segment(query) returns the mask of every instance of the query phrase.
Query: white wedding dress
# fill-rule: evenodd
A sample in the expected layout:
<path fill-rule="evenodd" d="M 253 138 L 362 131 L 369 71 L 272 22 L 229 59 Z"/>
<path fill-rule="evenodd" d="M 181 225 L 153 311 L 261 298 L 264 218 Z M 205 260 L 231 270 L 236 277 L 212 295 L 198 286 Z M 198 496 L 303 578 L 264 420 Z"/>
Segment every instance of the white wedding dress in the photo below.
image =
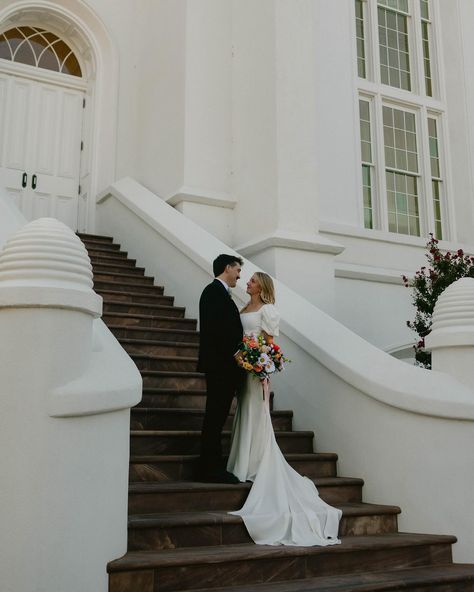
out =
<path fill-rule="evenodd" d="M 263 400 L 262 385 L 258 379 L 248 373 L 245 385 L 240 394 L 232 431 L 231 448 L 227 469 L 238 477 L 240 481 L 254 481 L 244 506 L 240 510 L 229 513 L 241 516 L 251 537 L 256 544 L 309 546 L 318 545 L 325 546 L 341 543 L 337 536 L 342 511 L 328 505 L 320 498 L 316 487 L 312 481 L 296 472 L 286 461 L 275 439 L 268 402 Z M 259 311 L 240 314 L 245 334 L 260 334 L 262 330 L 273 336 L 278 336 L 279 315 L 274 305 L 266 304 Z"/>

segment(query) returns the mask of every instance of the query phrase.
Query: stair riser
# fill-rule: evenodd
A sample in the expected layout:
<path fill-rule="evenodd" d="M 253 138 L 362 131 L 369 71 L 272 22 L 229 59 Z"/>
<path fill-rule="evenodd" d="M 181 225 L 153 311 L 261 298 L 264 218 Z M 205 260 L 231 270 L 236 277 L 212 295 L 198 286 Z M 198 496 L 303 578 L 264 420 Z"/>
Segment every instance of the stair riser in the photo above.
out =
<path fill-rule="evenodd" d="M 178 344 L 175 342 L 160 342 L 152 343 L 144 341 L 142 342 L 128 342 L 121 339 L 122 346 L 132 357 L 134 353 L 138 355 L 143 354 L 157 356 L 179 356 L 197 358 L 198 354 L 198 344 Z M 196 370 L 196 364 L 195 362 L 193 370 Z"/>
<path fill-rule="evenodd" d="M 200 435 L 194 435 L 166 436 L 152 436 L 132 435 L 131 440 L 131 455 L 160 455 L 199 454 L 200 450 Z M 283 453 L 313 453 L 313 438 L 305 435 L 291 436 L 281 434 L 277 434 L 278 445 Z M 223 448 L 224 452 L 228 452 L 230 448 L 230 436 L 225 434 L 222 439 Z"/>
<path fill-rule="evenodd" d="M 144 276 L 145 268 L 138 268 L 130 265 L 124 266 L 95 263 L 91 261 L 93 267 L 94 275 L 99 274 L 127 274 L 140 277 Z"/>
<path fill-rule="evenodd" d="M 143 372 L 142 375 L 144 387 L 164 388 L 168 388 L 184 390 L 198 390 L 205 389 L 206 385 L 204 377 L 195 376 L 177 375 L 172 374 L 168 376 L 163 374 Z"/>
<path fill-rule="evenodd" d="M 142 318 L 138 316 L 123 317 L 115 314 L 112 312 L 106 312 L 103 316 L 104 323 L 105 322 L 112 325 L 119 325 L 125 327 L 134 328 L 136 327 L 177 329 L 195 331 L 197 323 L 195 319 L 188 319 L 182 320 L 175 317 L 166 317 L 150 316 L 147 318 Z M 131 314 L 140 314 L 138 313 L 128 313 Z"/>
<path fill-rule="evenodd" d="M 205 410 L 206 398 L 205 393 L 199 394 L 192 393 L 188 394 L 181 392 L 179 394 L 175 393 L 158 392 L 154 393 L 143 393 L 142 399 L 137 407 L 156 408 L 167 408 L 190 409 L 194 409 Z"/>
<path fill-rule="evenodd" d="M 134 259 L 125 258 L 121 255 L 115 256 L 117 255 L 113 253 L 107 254 L 102 253 L 98 256 L 92 256 L 91 253 L 93 251 L 89 251 L 89 256 L 93 267 L 103 265 L 107 265 L 111 270 L 110 266 L 116 267 L 119 272 L 123 272 L 128 273 L 130 269 L 136 268 L 136 260 Z"/>
<path fill-rule="evenodd" d="M 189 413 L 185 414 L 166 410 L 166 412 L 162 409 L 155 412 L 147 410 L 147 413 L 140 413 L 138 409 L 132 409 L 132 418 L 131 423 L 132 429 L 154 429 L 158 430 L 162 429 L 179 430 L 201 430 L 203 421 L 204 414 Z M 272 416 L 272 423 L 275 431 L 292 431 L 292 420 L 291 416 L 278 416 Z M 233 416 L 229 416 L 226 421 L 224 429 L 229 430 L 232 428 Z"/>
<path fill-rule="evenodd" d="M 133 295 L 125 292 L 117 291 L 112 288 L 112 291 L 103 289 L 95 288 L 108 302 L 116 302 L 130 305 L 145 304 L 151 304 L 157 306 L 172 306 L 172 300 L 168 297 L 162 296 L 163 290 L 160 286 L 155 286 L 155 294 L 150 294 L 134 293 Z"/>
<path fill-rule="evenodd" d="M 94 289 L 99 292 L 109 290 L 128 293 L 128 292 L 132 292 L 135 294 L 154 296 L 153 295 L 162 295 L 162 287 L 153 285 L 153 278 L 150 284 L 144 284 L 143 280 L 147 278 L 137 278 L 137 281 L 130 279 L 122 281 L 117 277 L 115 281 L 109 280 L 102 281 L 94 277 Z M 169 304 L 167 305 L 172 305 L 174 300 L 173 297 L 167 296 L 166 299 Z"/>
<path fill-rule="evenodd" d="M 101 269 L 96 265 L 94 268 L 94 282 L 116 282 L 121 280 L 135 286 L 137 284 L 142 284 L 146 286 L 153 286 L 154 278 L 144 275 L 143 270 L 137 269 L 121 269 L 116 272 L 106 268 Z M 126 277 L 119 275 L 123 273 Z"/>
<path fill-rule="evenodd" d="M 372 569 L 376 565 L 378 571 L 401 568 L 430 565 L 449 562 L 451 555 L 450 545 L 421 545 L 405 548 L 387 548 L 353 551 L 345 553 L 324 552 L 298 556 L 282 556 L 260 560 L 234 561 L 230 560 L 214 564 L 200 563 L 158 568 L 154 569 L 154 592 L 174 592 L 180 590 L 190 590 L 204 587 L 208 588 L 221 587 L 223 583 L 227 586 L 247 585 L 268 582 L 273 582 L 331 575 L 342 575 L 350 573 L 360 573 Z"/>
<path fill-rule="evenodd" d="M 81 239 L 84 244 L 97 243 L 101 243 L 109 244 L 113 243 L 113 237 L 98 235 L 91 234 L 87 233 L 77 233 L 78 237 Z"/>
<path fill-rule="evenodd" d="M 95 246 L 88 249 L 88 254 L 91 259 L 97 259 L 106 260 L 111 262 L 116 260 L 120 262 L 128 259 L 128 253 L 123 251 L 116 250 L 104 249 L 101 247 Z M 128 261 L 133 261 L 132 259 Z"/>
<path fill-rule="evenodd" d="M 103 308 L 104 314 L 109 314 L 122 313 L 142 315 L 154 315 L 158 317 L 165 317 L 170 319 L 170 321 L 177 318 L 183 319 L 185 311 L 183 308 L 177 307 L 170 307 L 157 304 L 144 306 L 145 304 L 116 301 L 112 301 L 108 296 L 104 299 Z M 194 331 L 194 326 L 190 328 Z"/>
<path fill-rule="evenodd" d="M 128 528 L 128 551 L 149 551 L 197 546 L 217 546 L 247 543 L 252 542 L 243 522 L 222 524 L 209 522 L 209 524 L 168 527 Z M 344 537 L 349 536 L 370 535 L 397 532 L 397 519 L 395 515 L 343 516 L 340 523 L 339 536 Z"/>
<path fill-rule="evenodd" d="M 152 370 L 159 371 L 171 371 L 194 372 L 196 371 L 197 359 L 185 360 L 172 360 L 164 358 L 162 359 L 156 359 L 142 358 L 132 355 L 131 357 L 140 371 Z"/>
<path fill-rule="evenodd" d="M 199 491 L 175 492 L 171 494 L 167 492 L 139 493 L 129 492 L 129 514 L 144 514 L 160 512 L 213 511 L 213 510 L 226 511 L 236 510 L 242 507 L 248 494 L 248 490 L 237 488 L 217 491 L 211 493 Z M 352 503 L 358 503 L 362 501 L 362 485 L 355 484 L 351 485 L 334 485 L 326 486 L 318 485 L 318 490 L 321 498 L 328 503 L 334 505 Z"/>
<path fill-rule="evenodd" d="M 153 481 L 157 482 L 174 481 L 193 481 L 195 469 L 193 461 L 184 461 L 178 460 L 147 463 L 130 463 L 129 477 L 131 482 L 146 482 Z M 290 465 L 294 467 L 298 472 L 311 478 L 326 477 L 336 477 L 336 461 L 314 461 L 290 461 Z"/>
<path fill-rule="evenodd" d="M 151 330 L 125 327 L 112 327 L 112 331 L 117 338 L 118 339 L 122 338 L 146 340 L 151 340 L 169 342 L 199 343 L 199 337 L 198 333 L 188 332 L 182 332 L 182 330 L 162 329 Z"/>
<path fill-rule="evenodd" d="M 107 253 L 110 252 L 120 251 L 120 245 L 112 242 L 103 241 L 83 240 L 83 242 L 87 250 L 105 252 Z"/>
<path fill-rule="evenodd" d="M 410 590 L 408 592 L 474 592 L 474 582 L 469 578 L 451 583 L 427 583 L 426 585 L 420 584 L 415 587 L 406 588 L 405 582 L 402 581 L 399 588 L 394 582 L 375 587 L 368 584 L 367 588 L 362 589 L 358 587 L 358 592 L 398 592 Z M 154 574 L 152 570 L 142 570 L 135 572 L 126 572 L 118 574 L 111 574 L 109 592 L 154 592 Z M 331 589 L 327 588 L 306 588 L 307 592 L 336 592 L 332 585 Z M 339 592 L 351 592 L 352 588 L 339 588 Z M 297 592 L 301 592 L 301 588 L 296 587 Z"/>

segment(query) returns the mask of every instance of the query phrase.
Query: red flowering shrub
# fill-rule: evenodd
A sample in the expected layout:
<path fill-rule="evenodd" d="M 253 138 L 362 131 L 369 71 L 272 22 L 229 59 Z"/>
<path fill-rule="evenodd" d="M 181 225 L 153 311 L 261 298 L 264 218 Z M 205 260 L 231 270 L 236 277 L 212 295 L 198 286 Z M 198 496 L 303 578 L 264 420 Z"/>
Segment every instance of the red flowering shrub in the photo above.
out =
<path fill-rule="evenodd" d="M 423 266 L 415 274 L 414 278 L 410 281 L 406 276 L 402 276 L 405 287 L 413 288 L 412 300 L 416 310 L 414 321 L 407 321 L 407 326 L 418 334 L 418 339 L 414 347 L 416 360 L 419 365 L 426 368 L 431 368 L 431 353 L 424 349 L 425 339 L 431 330 L 432 318 L 434 307 L 439 296 L 449 285 L 458 279 L 466 276 L 474 277 L 474 257 L 464 254 L 462 249 L 452 252 L 441 253 L 438 246 L 438 241 L 430 232 L 430 239 L 427 244 L 427 251 L 426 256 L 429 266 Z"/>

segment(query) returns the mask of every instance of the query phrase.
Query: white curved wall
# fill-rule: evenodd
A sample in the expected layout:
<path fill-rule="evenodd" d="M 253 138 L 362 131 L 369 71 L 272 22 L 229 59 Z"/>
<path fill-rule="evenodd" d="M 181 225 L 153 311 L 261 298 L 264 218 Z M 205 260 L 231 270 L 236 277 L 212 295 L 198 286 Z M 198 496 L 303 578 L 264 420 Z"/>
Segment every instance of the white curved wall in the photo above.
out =
<path fill-rule="evenodd" d="M 336 451 L 341 455 L 340 474 L 360 476 L 367 480 L 366 499 L 373 502 L 399 504 L 404 512 L 401 521 L 402 529 L 455 534 L 461 539 L 454 552 L 457 560 L 470 561 L 474 552 L 474 528 L 468 492 L 474 488 L 474 478 L 469 443 L 474 435 L 474 391 L 447 374 L 415 368 L 388 355 L 366 342 L 277 280 L 276 285 L 278 305 L 282 315 L 282 342 L 293 362 L 286 372 L 276 378 L 277 406 L 296 409 L 296 428 L 315 429 L 317 450 Z M 123 179 L 102 195 L 99 201 L 98 218 L 100 231 L 114 236 L 151 274 L 160 279 L 179 304 L 186 306 L 188 315 L 196 316 L 200 292 L 211 276 L 211 262 L 218 253 L 229 251 L 228 247 L 186 218 L 131 179 Z M 258 268 L 246 260 L 240 287 L 233 292 L 240 303 L 246 298 L 243 288 L 246 279 Z"/>

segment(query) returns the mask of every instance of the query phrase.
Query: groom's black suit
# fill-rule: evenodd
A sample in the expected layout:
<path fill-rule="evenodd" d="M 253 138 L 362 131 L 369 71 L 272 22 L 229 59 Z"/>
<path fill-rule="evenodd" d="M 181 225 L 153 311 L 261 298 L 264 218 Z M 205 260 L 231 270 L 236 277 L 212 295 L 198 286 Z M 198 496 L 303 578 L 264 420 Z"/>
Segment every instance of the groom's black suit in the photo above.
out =
<path fill-rule="evenodd" d="M 243 375 L 243 371 L 236 364 L 234 356 L 242 339 L 243 331 L 239 311 L 222 282 L 216 279 L 204 289 L 200 299 L 199 307 L 200 329 L 200 342 L 198 372 L 204 372 L 206 376 L 207 391 L 206 408 L 202 431 L 200 460 L 198 469 L 200 478 L 216 476 L 224 470 L 222 455 L 221 435 L 222 429 L 229 412 L 232 401 Z"/>

